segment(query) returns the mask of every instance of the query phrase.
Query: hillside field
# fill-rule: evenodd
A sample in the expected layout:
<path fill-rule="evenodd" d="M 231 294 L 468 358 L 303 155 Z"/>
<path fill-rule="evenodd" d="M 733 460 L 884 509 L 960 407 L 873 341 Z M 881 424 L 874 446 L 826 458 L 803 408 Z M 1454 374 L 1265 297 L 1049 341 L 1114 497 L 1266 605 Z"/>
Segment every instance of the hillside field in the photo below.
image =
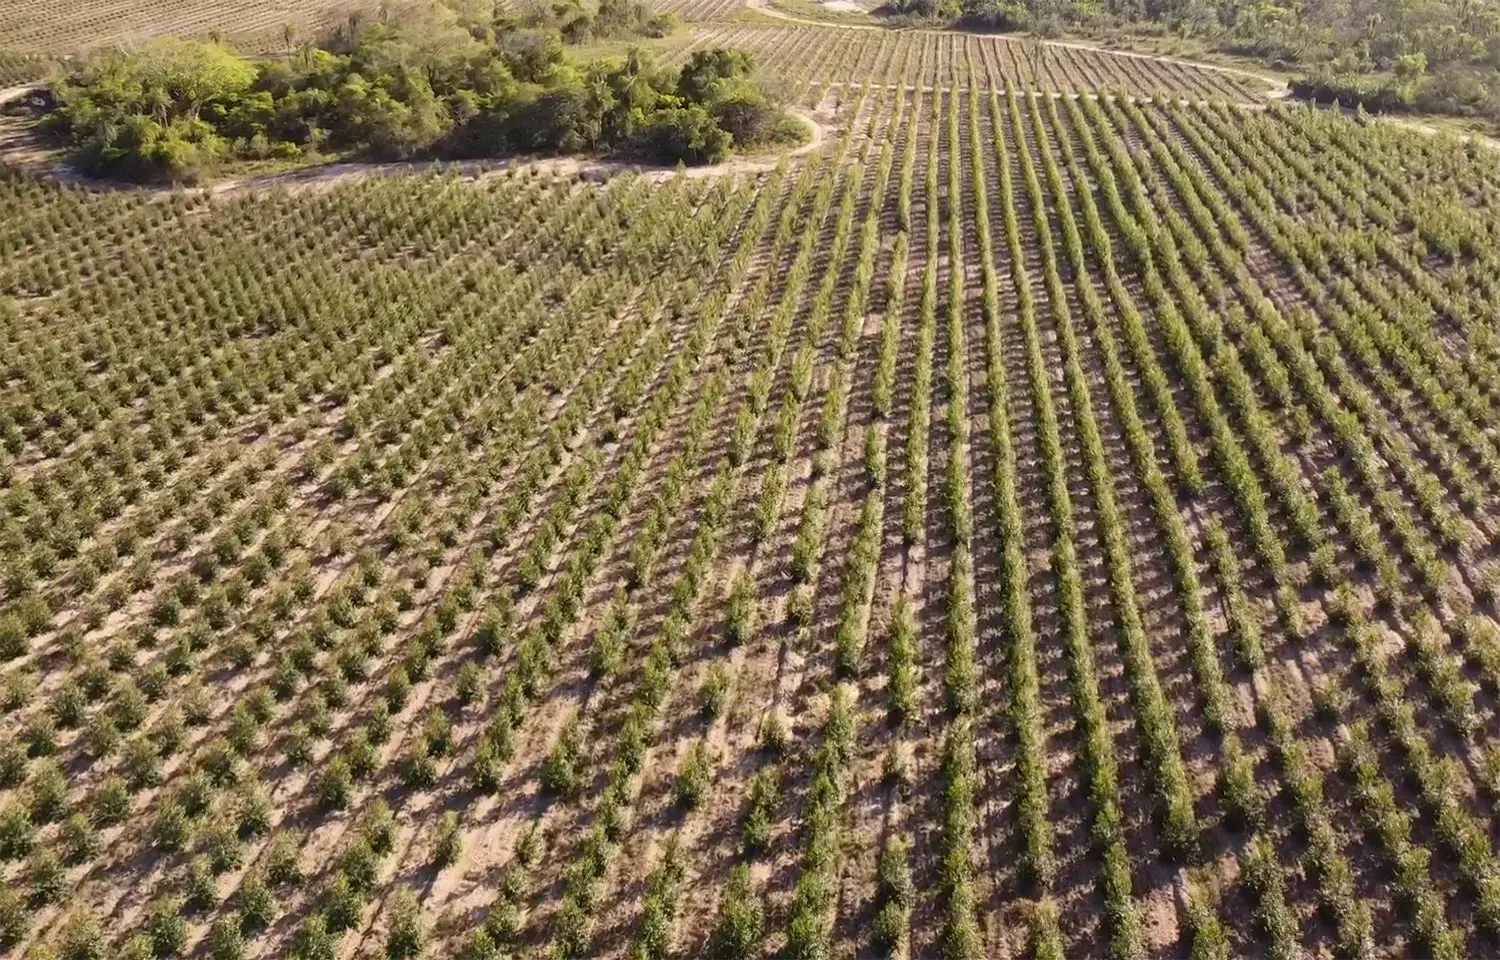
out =
<path fill-rule="evenodd" d="M 1279 102 L 1253 76 L 992 36 L 723 22 L 682 30 L 659 53 L 669 65 L 706 46 L 745 47 L 821 127 L 815 149 L 695 174 L 508 164 L 173 192 L 112 188 L 0 170 L 0 950 L 7 957 L 859 957 L 1476 956 L 1500 942 L 1500 155 L 1476 144 Z"/>

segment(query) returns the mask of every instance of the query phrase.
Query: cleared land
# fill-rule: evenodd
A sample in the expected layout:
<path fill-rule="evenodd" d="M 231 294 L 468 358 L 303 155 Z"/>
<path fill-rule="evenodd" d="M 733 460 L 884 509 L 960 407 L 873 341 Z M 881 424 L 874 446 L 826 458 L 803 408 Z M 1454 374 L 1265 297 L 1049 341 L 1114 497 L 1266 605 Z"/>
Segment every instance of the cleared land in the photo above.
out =
<path fill-rule="evenodd" d="M 8 175 L 0 186 L 0 378 L 3 713 L 0 855 L 15 951 L 99 935 L 111 957 L 133 948 L 202 956 L 241 935 L 247 956 L 372 956 L 409 926 L 413 891 L 428 956 L 453 956 L 476 938 L 578 956 L 699 956 L 732 893 L 765 909 L 755 955 L 1046 956 L 1484 954 L 1500 945 L 1500 868 L 1491 849 L 1500 803 L 1500 420 L 1500 166 L 1488 150 L 1301 109 L 1227 104 L 1260 96 L 1228 74 L 1049 49 L 1042 64 L 999 38 L 728 26 L 692 42 L 751 45 L 832 116 L 820 150 L 768 172 L 702 178 L 405 175 L 227 197 L 99 193 Z"/>

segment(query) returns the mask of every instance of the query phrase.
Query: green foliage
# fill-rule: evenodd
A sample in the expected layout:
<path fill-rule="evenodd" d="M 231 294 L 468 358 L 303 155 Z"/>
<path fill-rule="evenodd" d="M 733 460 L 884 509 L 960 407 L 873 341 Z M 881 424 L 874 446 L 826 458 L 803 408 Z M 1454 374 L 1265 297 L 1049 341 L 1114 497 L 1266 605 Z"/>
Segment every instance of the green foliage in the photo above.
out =
<path fill-rule="evenodd" d="M 671 925 L 677 913 L 683 870 L 675 838 L 669 838 L 658 865 L 647 879 L 645 900 L 634 943 L 630 951 L 631 960 L 665 960 L 669 955 Z"/>
<path fill-rule="evenodd" d="M 457 814 L 450 811 L 444 814 L 439 823 L 433 849 L 434 849 L 433 860 L 440 867 L 445 867 L 455 863 L 462 851 L 462 833 Z"/>
<path fill-rule="evenodd" d="M 276 900 L 266 881 L 266 875 L 257 869 L 249 872 L 242 882 L 236 896 L 236 904 L 242 929 L 248 932 L 255 933 L 268 927 L 276 916 Z"/>
<path fill-rule="evenodd" d="M 677 802 L 689 810 L 700 805 L 706 797 L 712 781 L 715 760 L 706 740 L 700 739 L 694 742 L 679 764 L 674 787 Z"/>
<path fill-rule="evenodd" d="M 304 921 L 295 938 L 291 955 L 299 960 L 334 960 L 337 954 L 338 936 L 330 930 L 326 918 L 320 914 L 313 914 Z"/>
<path fill-rule="evenodd" d="M 752 781 L 750 795 L 741 835 L 741 840 L 746 856 L 763 856 L 770 851 L 771 835 L 777 820 L 780 800 L 775 769 L 768 768 L 758 772 Z"/>
<path fill-rule="evenodd" d="M 391 909 L 391 916 L 386 946 L 387 956 L 393 960 L 405 960 L 419 956 L 422 950 L 423 936 L 420 914 L 420 906 L 414 891 L 404 887 L 395 894 Z"/>
<path fill-rule="evenodd" d="M 147 933 L 158 956 L 167 957 L 179 953 L 186 942 L 188 930 L 186 921 L 181 914 L 182 902 L 173 897 L 166 897 L 155 904 L 147 920 Z"/>
<path fill-rule="evenodd" d="M 300 860 L 299 840 L 293 833 L 281 832 L 272 836 L 265 858 L 266 878 L 271 885 L 279 887 L 298 885 L 302 879 Z"/>
<path fill-rule="evenodd" d="M 27 796 L 31 819 L 38 824 L 45 824 L 61 818 L 66 810 L 67 779 L 56 760 L 48 759 L 34 763 L 32 774 L 27 786 Z"/>
<path fill-rule="evenodd" d="M 740 863 L 731 871 L 728 884 L 721 903 L 717 920 L 709 938 L 706 950 L 707 955 L 714 960 L 750 960 L 760 956 L 765 932 L 764 907 L 748 866 Z"/>
<path fill-rule="evenodd" d="M 327 809 L 338 810 L 347 806 L 353 785 L 352 773 L 347 760 L 340 755 L 334 754 L 325 764 L 316 776 L 314 786 L 314 794 L 319 804 Z"/>
<path fill-rule="evenodd" d="M 672 23 L 629 0 L 605 0 L 595 11 L 549 17 L 540 6 L 523 18 L 465 21 L 447 5 L 417 6 L 401 16 L 358 21 L 289 59 L 255 64 L 219 44 L 180 40 L 157 41 L 133 53 L 110 51 L 95 55 L 52 89 L 56 105 L 47 122 L 71 141 L 82 161 L 93 170 L 134 179 L 192 180 L 227 160 L 314 157 L 329 149 L 385 157 L 468 155 L 535 151 L 636 153 L 664 162 L 712 163 L 722 160 L 734 146 L 769 142 L 785 135 L 783 112 L 751 78 L 753 63 L 745 52 L 725 50 L 697 51 L 681 72 L 658 69 L 643 52 L 632 50 L 622 62 L 603 60 L 577 66 L 564 61 L 563 44 L 597 36 L 662 35 Z M 225 548 L 205 555 L 204 564 L 229 567 L 239 560 L 238 542 L 220 539 Z M 179 598 L 171 594 L 157 604 L 157 623 L 174 625 L 181 613 Z M 253 582 L 268 577 L 270 564 L 257 553 L 245 567 Z M 332 477 L 334 489 L 346 491 L 354 474 L 341 470 Z M 0 651 L 18 650 L 24 636 L 0 646 Z"/>
<path fill-rule="evenodd" d="M 0 892 L 0 948 L 8 949 L 21 941 L 30 931 L 33 921 L 33 916 L 20 889 L 7 885 Z"/>
<path fill-rule="evenodd" d="M 26 879 L 30 886 L 34 901 L 40 904 L 50 904 L 58 902 L 64 891 L 66 883 L 66 869 L 57 853 L 47 846 L 37 846 L 28 858 L 26 866 Z"/>
<path fill-rule="evenodd" d="M 915 719 L 918 707 L 918 645 L 918 636 L 914 612 L 909 598 L 903 590 L 897 596 L 889 630 L 889 697 L 888 706 L 892 719 L 899 724 L 906 724 Z"/>
<path fill-rule="evenodd" d="M 713 665 L 698 691 L 698 701 L 701 712 L 707 719 L 714 719 L 720 716 L 727 705 L 732 681 L 728 668 L 723 663 Z"/>
<path fill-rule="evenodd" d="M 541 774 L 541 783 L 544 789 L 559 797 L 566 799 L 576 797 L 583 786 L 586 773 L 582 765 L 582 733 L 576 717 L 569 720 L 543 763 Z"/>
<path fill-rule="evenodd" d="M 93 823 L 85 813 L 77 812 L 68 817 L 60 829 L 59 836 L 68 862 L 72 864 L 85 863 L 97 856 L 101 848 L 102 844 Z"/>
<path fill-rule="evenodd" d="M 204 114 L 246 96 L 257 79 L 257 68 L 222 45 L 181 40 L 162 40 L 132 55 L 111 52 L 90 59 L 79 73 L 53 89 L 59 108 L 53 119 L 79 146 L 86 163 L 95 168 L 142 178 L 165 174 L 178 179 L 229 152 L 229 145 Z"/>
<path fill-rule="evenodd" d="M 757 603 L 754 584 L 748 572 L 741 570 L 734 579 L 727 602 L 726 621 L 726 634 L 730 643 L 736 645 L 748 643 L 755 635 L 757 615 Z"/>
<path fill-rule="evenodd" d="M 35 838 L 36 827 L 24 805 L 14 800 L 8 800 L 0 810 L 0 862 L 22 858 L 30 852 Z"/>
<path fill-rule="evenodd" d="M 341 932 L 359 925 L 366 898 L 347 872 L 340 871 L 335 877 L 322 897 L 321 907 L 330 931 Z"/>
<path fill-rule="evenodd" d="M 727 157 L 734 144 L 733 137 L 719 126 L 712 115 L 700 105 L 658 109 L 642 132 L 642 142 L 652 155 L 667 160 L 677 160 L 693 165 L 720 163 Z"/>
<path fill-rule="evenodd" d="M 245 954 L 245 942 L 241 927 L 241 918 L 233 916 L 217 918 L 209 932 L 209 960 L 241 960 Z"/>
<path fill-rule="evenodd" d="M 110 827 L 123 822 L 132 808 L 133 802 L 125 781 L 117 776 L 112 776 L 105 779 L 96 790 L 92 798 L 92 814 L 95 821 L 102 827 Z"/>
<path fill-rule="evenodd" d="M 898 834 L 891 838 L 881 852 L 877 867 L 877 900 L 879 904 L 872 931 L 872 948 L 877 955 L 884 957 L 895 956 L 904 949 L 909 940 L 910 915 L 915 903 L 916 893 L 909 863 L 909 843 Z"/>
<path fill-rule="evenodd" d="M 60 960 L 104 960 L 106 953 L 106 940 L 103 929 L 97 917 L 85 908 L 70 913 L 61 930 L 58 942 Z"/>

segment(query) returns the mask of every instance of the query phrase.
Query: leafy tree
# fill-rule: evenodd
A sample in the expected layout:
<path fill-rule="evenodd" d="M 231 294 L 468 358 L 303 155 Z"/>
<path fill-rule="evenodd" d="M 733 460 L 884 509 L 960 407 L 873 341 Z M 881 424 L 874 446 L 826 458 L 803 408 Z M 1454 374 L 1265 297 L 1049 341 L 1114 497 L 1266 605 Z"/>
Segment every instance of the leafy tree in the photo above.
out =
<path fill-rule="evenodd" d="M 462 851 L 462 834 L 456 812 L 449 811 L 444 814 L 439 824 L 434 849 L 434 862 L 442 868 L 455 863 Z"/>
<path fill-rule="evenodd" d="M 291 60 L 255 64 L 216 44 L 165 40 L 134 53 L 106 52 L 90 58 L 54 88 L 56 107 L 48 123 L 70 139 L 80 159 L 94 170 L 132 178 L 190 180 L 228 159 L 312 156 L 329 147 L 377 156 L 609 151 L 643 154 L 664 161 L 717 162 L 734 146 L 779 138 L 783 127 L 781 109 L 751 79 L 754 64 L 747 53 L 724 49 L 696 52 L 682 71 L 659 70 L 648 55 L 632 48 L 622 59 L 570 64 L 564 58 L 565 41 L 593 36 L 658 35 L 671 25 L 634 0 L 604 0 L 595 12 L 556 17 L 539 8 L 529 16 L 470 27 L 444 3 L 340 31 L 319 48 L 307 48 Z M 194 563 L 194 573 L 155 601 L 153 623 L 173 627 L 219 569 L 238 564 L 253 530 L 223 532 Z M 267 581 L 285 545 L 271 540 L 204 609 L 210 621 L 227 621 L 223 607 L 230 594 Z M 18 657 L 35 630 L 19 617 L 0 624 L 0 654 Z M 346 494 L 362 483 L 363 466 L 352 462 L 327 479 L 335 493 Z M 28 595 L 38 573 L 36 555 L 12 569 L 11 586 Z M 327 618 L 342 627 L 353 626 L 350 599 L 341 592 L 330 599 Z M 307 476 L 319 476 L 333 453 L 320 444 L 304 463 Z M 521 582 L 534 584 L 541 573 L 540 557 L 526 554 Z M 203 510 L 182 535 L 205 532 L 218 513 Z M 140 560 L 128 585 L 140 591 L 149 585 L 150 569 Z M 398 548 L 409 542 L 412 530 L 398 523 L 391 538 Z M 234 649 L 253 656 L 253 646 L 236 642 Z"/>
<path fill-rule="evenodd" d="M 677 95 L 689 103 L 703 103 L 709 100 L 715 89 L 722 81 L 742 79 L 750 76 L 754 65 L 750 55 L 742 51 L 723 48 L 695 51 L 680 71 L 676 89 Z"/>

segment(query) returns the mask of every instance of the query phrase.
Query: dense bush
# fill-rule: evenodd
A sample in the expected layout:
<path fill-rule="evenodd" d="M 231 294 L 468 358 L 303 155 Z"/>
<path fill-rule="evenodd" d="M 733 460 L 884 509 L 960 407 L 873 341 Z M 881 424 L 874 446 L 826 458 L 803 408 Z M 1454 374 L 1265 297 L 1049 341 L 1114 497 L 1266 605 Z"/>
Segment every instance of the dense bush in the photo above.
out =
<path fill-rule="evenodd" d="M 787 138 L 790 125 L 781 109 L 753 79 L 754 64 L 747 54 L 730 50 L 697 51 L 680 72 L 656 67 L 647 55 L 633 49 L 621 59 L 577 64 L 564 59 L 565 43 L 601 36 L 658 35 L 670 26 L 640 5 L 610 0 L 592 14 L 523 20 L 469 18 L 438 1 L 403 18 L 358 21 L 285 59 L 254 63 L 219 44 L 177 40 L 156 42 L 134 52 L 109 51 L 96 55 L 52 88 L 53 110 L 46 123 L 70 142 L 86 170 L 134 179 L 192 180 L 224 160 L 315 158 L 329 152 L 382 158 L 468 156 L 532 152 L 602 152 L 667 162 L 718 163 L 734 148 Z M 170 623 L 176 610 L 161 608 Z"/>
<path fill-rule="evenodd" d="M 1321 68 L 1291 81 L 1294 96 L 1320 103 L 1335 103 L 1346 108 L 1361 108 L 1374 113 L 1397 112 L 1427 112 L 1500 120 L 1500 78 L 1492 71 L 1455 67 L 1430 75 L 1402 71 L 1392 74 L 1338 72 Z"/>

